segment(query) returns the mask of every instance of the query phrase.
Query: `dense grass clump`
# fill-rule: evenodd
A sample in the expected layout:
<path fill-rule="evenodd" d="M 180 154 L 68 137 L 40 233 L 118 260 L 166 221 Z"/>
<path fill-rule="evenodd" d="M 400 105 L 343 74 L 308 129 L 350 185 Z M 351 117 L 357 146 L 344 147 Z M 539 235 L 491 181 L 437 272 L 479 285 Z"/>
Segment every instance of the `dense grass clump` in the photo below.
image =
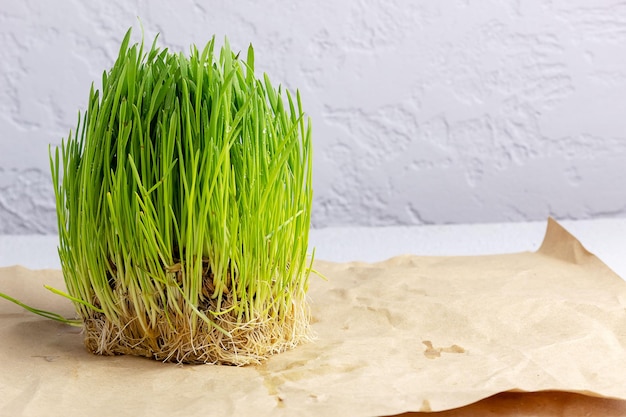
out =
<path fill-rule="evenodd" d="M 255 363 L 272 354 L 292 347 L 307 337 L 309 315 L 305 300 L 310 269 L 307 252 L 312 197 L 311 182 L 311 128 L 302 111 L 300 96 L 273 87 L 267 75 L 257 80 L 254 71 L 254 54 L 251 45 L 244 62 L 225 44 L 214 58 L 215 38 L 201 51 L 193 47 L 189 55 L 171 53 L 154 45 L 146 52 L 143 43 L 129 46 L 130 30 L 125 37 L 113 68 L 103 74 L 101 90 L 91 88 L 88 107 L 74 132 L 50 156 L 56 197 L 60 240 L 59 253 L 69 298 L 73 301 L 84 326 L 86 347 L 94 353 L 139 355 L 165 361 L 236 364 Z"/>

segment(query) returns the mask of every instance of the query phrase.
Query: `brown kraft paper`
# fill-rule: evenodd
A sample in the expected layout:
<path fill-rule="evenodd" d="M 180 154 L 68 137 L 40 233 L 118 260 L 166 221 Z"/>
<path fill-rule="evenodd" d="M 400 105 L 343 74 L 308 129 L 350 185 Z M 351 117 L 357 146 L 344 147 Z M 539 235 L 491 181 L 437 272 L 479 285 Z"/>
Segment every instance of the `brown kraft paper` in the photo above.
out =
<path fill-rule="evenodd" d="M 626 283 L 551 218 L 544 241 L 538 252 L 466 257 L 434 257 L 400 256 L 379 263 L 336 263 L 316 261 L 314 268 L 328 277 L 327 281 L 312 275 L 309 294 L 315 340 L 272 358 L 260 366 L 239 367 L 167 364 L 136 357 L 98 357 L 85 352 L 79 328 L 74 328 L 35 316 L 4 300 L 0 300 L 0 415 L 23 416 L 145 415 L 158 416 L 248 415 L 253 416 L 368 416 L 449 410 L 432 416 L 482 415 L 626 415 Z M 74 317 L 73 307 L 68 301 L 44 290 L 43 284 L 64 288 L 60 270 L 33 271 L 18 266 L 0 269 L 0 290 L 30 305 Z M 585 414 L 563 414 L 568 409 Z"/>

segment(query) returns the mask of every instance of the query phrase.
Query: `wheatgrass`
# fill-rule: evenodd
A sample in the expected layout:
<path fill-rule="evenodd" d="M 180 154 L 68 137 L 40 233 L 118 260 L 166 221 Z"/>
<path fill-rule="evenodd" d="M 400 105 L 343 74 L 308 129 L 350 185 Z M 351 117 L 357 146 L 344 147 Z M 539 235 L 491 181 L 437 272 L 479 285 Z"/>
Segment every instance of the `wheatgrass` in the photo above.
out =
<path fill-rule="evenodd" d="M 102 90 L 91 88 L 87 110 L 79 117 L 77 128 L 51 154 L 51 168 L 57 207 L 60 259 L 68 294 L 53 290 L 72 300 L 85 331 L 85 346 L 93 353 L 105 355 L 127 354 L 183 363 L 251 364 L 297 345 L 309 336 L 309 312 L 306 299 L 312 257 L 307 256 L 312 196 L 311 123 L 302 111 L 301 94 L 274 87 L 266 74 L 260 80 L 254 74 L 254 51 L 250 45 L 244 62 L 225 41 L 217 58 L 215 37 L 201 51 L 192 46 L 189 56 L 157 48 L 156 42 L 145 52 L 143 42 L 130 46 L 131 29 L 126 34 L 113 67 L 102 75 Z"/>

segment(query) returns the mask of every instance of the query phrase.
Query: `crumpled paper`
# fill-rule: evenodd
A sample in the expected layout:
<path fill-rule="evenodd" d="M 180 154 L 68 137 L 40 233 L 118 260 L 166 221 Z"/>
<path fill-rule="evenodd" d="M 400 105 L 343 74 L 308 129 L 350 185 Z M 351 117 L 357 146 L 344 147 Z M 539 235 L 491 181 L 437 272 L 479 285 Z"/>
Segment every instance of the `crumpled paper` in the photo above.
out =
<path fill-rule="evenodd" d="M 543 415 L 536 410 L 563 412 L 573 400 L 588 415 L 626 415 L 626 283 L 555 222 L 549 219 L 545 241 L 537 252 L 467 257 L 433 257 L 401 256 L 377 263 L 336 263 L 317 261 L 314 267 L 328 278 L 327 282 L 312 275 L 310 293 L 315 340 L 272 358 L 260 366 L 240 367 L 166 364 L 136 357 L 99 357 L 84 351 L 80 330 L 35 316 L 14 305 L 0 299 L 0 415 L 47 416 L 115 415 L 119 416 L 152 415 L 365 416 L 448 410 L 444 415 L 482 415 L 499 410 L 504 415 Z M 43 290 L 43 283 L 63 288 L 60 270 L 31 271 L 21 267 L 0 268 L 0 290 L 36 307 L 74 316 L 70 302 Z"/>

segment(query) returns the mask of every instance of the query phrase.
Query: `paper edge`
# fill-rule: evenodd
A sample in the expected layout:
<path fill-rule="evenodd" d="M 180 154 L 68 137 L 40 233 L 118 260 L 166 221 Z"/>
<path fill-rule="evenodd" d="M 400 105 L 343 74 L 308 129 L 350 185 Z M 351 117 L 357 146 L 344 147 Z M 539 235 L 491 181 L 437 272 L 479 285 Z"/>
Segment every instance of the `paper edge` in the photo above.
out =
<path fill-rule="evenodd" d="M 582 243 L 571 233 L 566 229 L 552 217 L 550 216 L 547 221 L 546 231 L 541 245 L 536 252 L 553 258 L 572 263 L 581 264 L 596 256 L 586 249 Z"/>

